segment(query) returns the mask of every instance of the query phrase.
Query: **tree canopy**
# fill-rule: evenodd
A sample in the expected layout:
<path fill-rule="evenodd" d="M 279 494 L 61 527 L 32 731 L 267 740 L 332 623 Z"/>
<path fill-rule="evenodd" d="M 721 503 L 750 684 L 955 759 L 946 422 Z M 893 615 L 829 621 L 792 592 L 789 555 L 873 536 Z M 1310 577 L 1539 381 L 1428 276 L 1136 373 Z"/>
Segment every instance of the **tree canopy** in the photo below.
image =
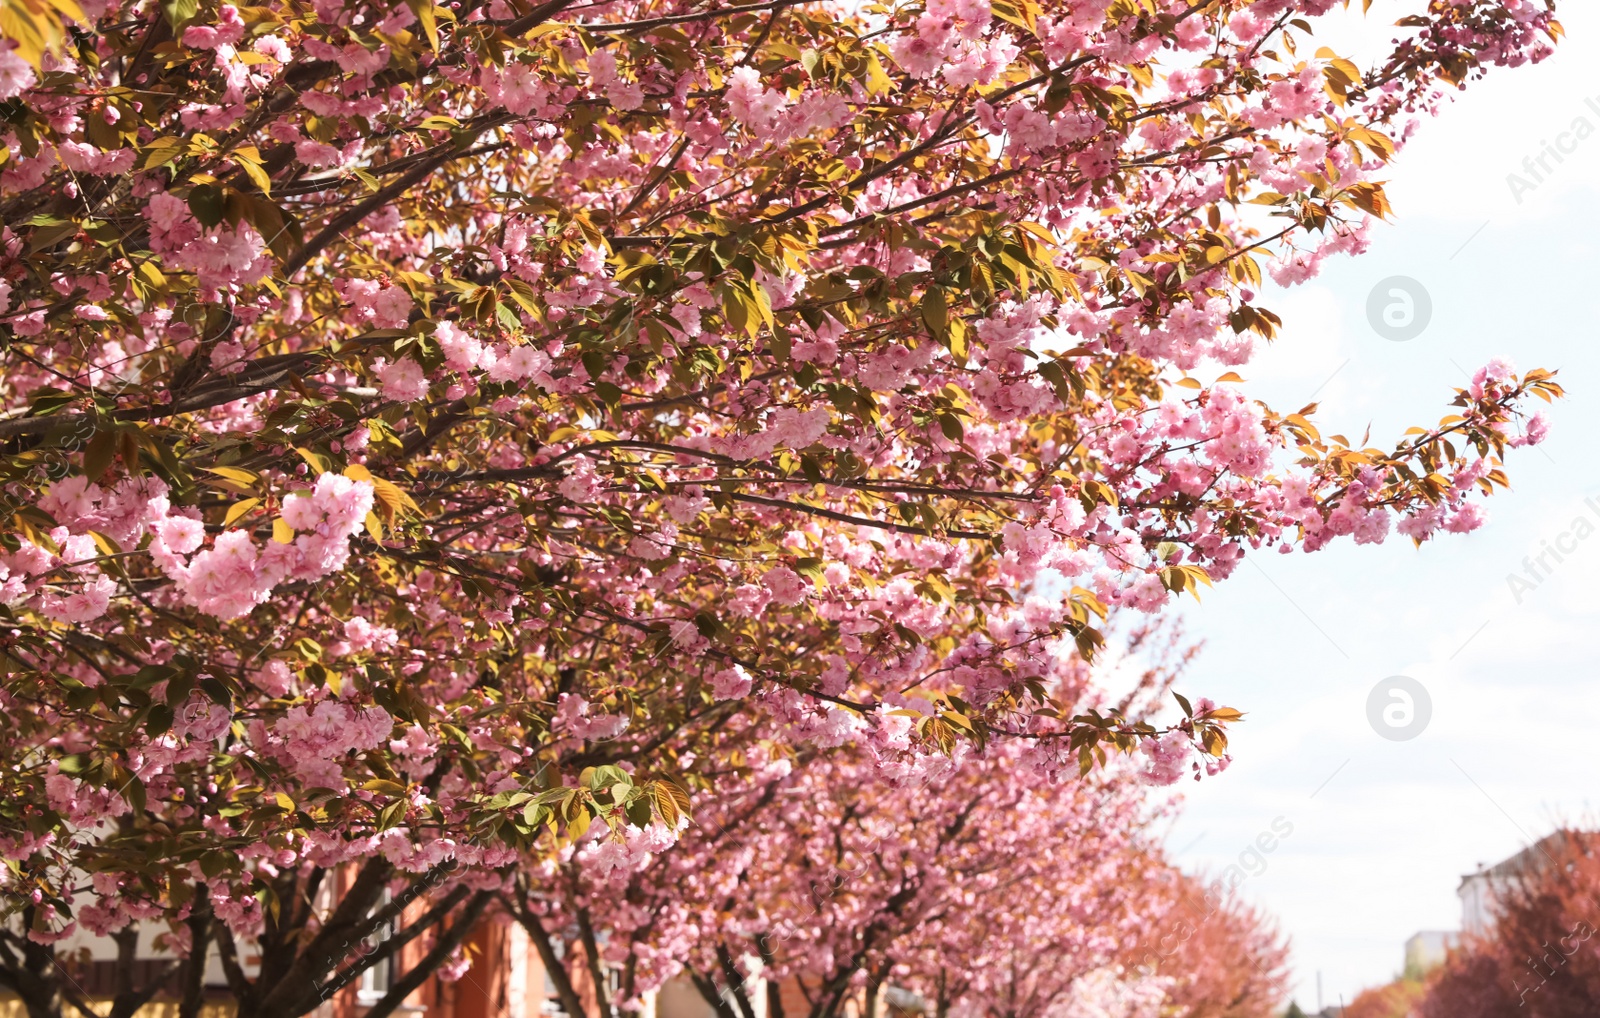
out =
<path fill-rule="evenodd" d="M 694 798 L 743 773 L 729 754 L 841 751 L 883 779 L 1003 744 L 1039 776 L 1080 775 L 1127 751 L 1157 783 L 1219 767 L 1237 710 L 1197 700 L 1169 725 L 1085 692 L 1108 616 L 1152 612 L 1229 575 L 1247 553 L 1469 532 L 1483 523 L 1482 498 L 1509 484 L 1502 454 L 1545 435 L 1528 402 L 1561 394 L 1552 374 L 1494 360 L 1452 395 L 1448 415 L 1382 446 L 1319 432 L 1311 406 L 1284 413 L 1252 399 L 1236 368 L 1279 330 L 1262 290 L 1308 279 L 1328 256 L 1363 251 L 1372 219 L 1389 214 L 1384 165 L 1454 85 L 1544 56 L 1560 33 L 1550 0 L 1413 0 L 1386 59 L 1364 70 L 1314 41 L 1335 0 L 933 0 L 923 3 L 454 0 L 450 2 L 6 0 L 0 10 L 0 359 L 0 709 L 0 852 L 11 862 L 2 893 L 37 943 L 160 917 L 182 927 L 202 892 L 224 931 L 285 952 L 266 1014 L 300 1014 L 286 998 L 340 971 L 339 939 L 376 922 L 386 881 L 508 873 L 579 839 L 681 829 Z M 284 880 L 351 861 L 372 866 L 337 932 L 271 943 L 301 904 L 276 896 Z"/>

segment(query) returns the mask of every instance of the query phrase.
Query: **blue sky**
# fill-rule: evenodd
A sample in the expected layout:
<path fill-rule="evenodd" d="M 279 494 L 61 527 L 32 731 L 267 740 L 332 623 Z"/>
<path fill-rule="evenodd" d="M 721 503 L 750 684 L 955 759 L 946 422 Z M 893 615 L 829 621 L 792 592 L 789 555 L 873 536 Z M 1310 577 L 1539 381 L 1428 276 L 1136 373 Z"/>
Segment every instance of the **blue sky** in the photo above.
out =
<path fill-rule="evenodd" d="M 1593 734 L 1600 711 L 1600 461 L 1595 446 L 1600 430 L 1600 258 L 1600 79 L 1600 5 L 1568 3 L 1560 14 L 1570 36 L 1553 58 L 1537 67 L 1497 71 L 1427 123 L 1392 168 L 1388 188 L 1397 210 L 1364 257 L 1329 262 L 1322 277 L 1267 302 L 1285 318 L 1282 337 L 1242 372 L 1256 396 L 1285 411 L 1317 398 L 1321 429 L 1389 446 L 1409 425 L 1435 423 L 1468 373 L 1495 355 L 1509 355 L 1520 368 L 1557 368 L 1570 397 L 1552 409 L 1553 435 L 1542 448 L 1516 451 L 1508 462 L 1514 491 L 1491 501 L 1489 525 L 1467 537 L 1447 536 L 1416 550 L 1402 538 L 1377 548 L 1344 545 L 1312 555 L 1258 556 L 1182 615 L 1206 649 L 1182 689 L 1249 712 L 1233 741 L 1236 763 L 1223 777 L 1191 787 L 1167 843 L 1185 866 L 1221 871 L 1280 816 L 1294 827 L 1241 891 L 1277 917 L 1294 942 L 1297 999 L 1315 1006 L 1317 972 L 1329 1005 L 1394 976 L 1402 965 L 1402 941 L 1420 929 L 1456 929 L 1460 875 L 1513 853 L 1560 821 L 1595 817 L 1600 741 Z M 1434 316 L 1423 334 L 1405 343 L 1384 339 L 1367 323 L 1367 297 L 1379 281 L 1396 274 L 1416 279 L 1431 295 Z M 1408 742 L 1382 739 L 1368 723 L 1367 698 L 1377 682 L 1398 674 L 1416 679 L 1430 695 L 1433 716 L 1422 734 Z M 1377 0 L 1367 18 L 1352 10 L 1325 40 L 1344 55 L 1373 54 L 1402 6 L 1398 0 Z M 1582 117 L 1596 130 L 1593 137 L 1563 139 L 1572 152 L 1530 192 L 1515 196 L 1506 178 Z M 1518 601 L 1507 580 L 1528 558 L 1557 543 L 1573 550 Z M 1580 516 L 1596 528 L 1579 541 Z"/>

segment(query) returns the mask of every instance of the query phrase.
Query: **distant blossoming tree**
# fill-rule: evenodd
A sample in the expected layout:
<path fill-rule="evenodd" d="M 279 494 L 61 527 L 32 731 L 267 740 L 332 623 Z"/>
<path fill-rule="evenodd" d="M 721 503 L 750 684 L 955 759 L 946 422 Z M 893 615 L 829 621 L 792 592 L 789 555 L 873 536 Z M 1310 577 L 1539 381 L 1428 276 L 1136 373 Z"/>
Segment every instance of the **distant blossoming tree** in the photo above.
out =
<path fill-rule="evenodd" d="M 1527 869 L 1509 878 L 1497 889 L 1492 927 L 1452 951 L 1444 965 L 1430 974 L 1425 991 L 1414 1012 L 1422 1018 L 1488 1018 L 1492 1015 L 1525 1014 L 1533 1018 L 1563 1018 L 1591 1011 L 1600 995 L 1600 957 L 1596 941 L 1600 926 L 1600 837 L 1591 832 L 1564 830 L 1539 842 Z"/>
<path fill-rule="evenodd" d="M 355 947 L 418 900 L 426 966 L 440 964 L 517 863 L 600 825 L 677 831 L 690 797 L 727 758 L 699 750 L 721 730 L 768 730 L 787 747 L 847 745 L 897 766 L 1007 740 L 1041 773 L 1081 771 L 1143 742 L 1152 781 L 1193 772 L 1192 750 L 1221 759 L 1234 710 L 1205 705 L 1166 729 L 1055 698 L 1062 671 L 1094 652 L 1108 611 L 1149 611 L 1230 573 L 1247 552 L 1470 531 L 1483 521 L 1479 498 L 1508 483 L 1500 456 L 1545 434 L 1527 399 L 1560 394 L 1549 374 L 1491 362 L 1455 395 L 1453 414 L 1382 449 L 1321 435 L 1310 416 L 1263 407 L 1232 372 L 1279 323 L 1258 297 L 1267 275 L 1287 285 L 1364 246 L 1367 221 L 1384 213 L 1383 164 L 1450 85 L 1542 57 L 1559 32 L 1549 0 L 1411 0 L 1391 55 L 1365 71 L 1311 42 L 1331 0 L 942 0 L 887 6 L 821 2 L 282 0 L 4 0 L 0 5 L 0 644 L 0 852 L 11 924 L 0 960 L 37 1018 L 53 1018 L 73 989 L 57 978 L 53 945 L 79 927 L 104 934 L 164 922 L 178 954 L 216 944 L 243 1017 L 295 1018 L 373 963 Z M 332 900 L 330 873 L 356 871 Z"/>
<path fill-rule="evenodd" d="M 1152 976 L 1166 981 L 1166 996 L 1174 1005 L 1162 1014 L 1177 1018 L 1276 1018 L 1281 1012 L 1289 976 L 1289 945 L 1267 916 L 1241 899 L 1234 886 L 1222 880 L 1207 882 L 1193 875 L 1172 872 L 1163 875 L 1171 886 L 1165 899 L 1172 903 L 1164 912 L 1153 912 L 1134 957 L 1135 965 L 1147 967 Z"/>
<path fill-rule="evenodd" d="M 634 1011 L 669 979 L 686 977 L 720 1018 L 836 1018 L 851 1013 L 921 1013 L 930 1018 L 1270 1018 L 1283 997 L 1287 948 L 1263 919 L 1223 891 L 1208 894 L 1164 860 L 1150 828 L 1163 811 L 1123 760 L 1082 780 L 1055 778 L 1016 742 L 997 743 L 981 753 L 967 746 L 908 771 L 853 745 L 792 755 L 768 738 L 737 759 L 740 773 L 697 801 L 694 824 L 677 841 L 631 825 L 620 840 L 591 836 L 526 870 L 502 901 L 550 960 L 562 931 L 579 930 L 580 948 L 549 968 L 563 997 L 577 1000 L 579 985 L 606 987 L 596 961 L 617 972 L 615 1000 L 600 992 L 599 1014 Z M 1137 718 L 1165 696 L 1184 654 L 1157 662 L 1126 706 Z M 1068 685 L 1061 696 L 1096 695 Z"/>
<path fill-rule="evenodd" d="M 1362 990 L 1350 1003 L 1347 1009 L 1347 1018 L 1407 1018 L 1418 1013 L 1418 1009 L 1425 996 L 1425 985 L 1419 977 L 1403 976 L 1387 984 Z"/>

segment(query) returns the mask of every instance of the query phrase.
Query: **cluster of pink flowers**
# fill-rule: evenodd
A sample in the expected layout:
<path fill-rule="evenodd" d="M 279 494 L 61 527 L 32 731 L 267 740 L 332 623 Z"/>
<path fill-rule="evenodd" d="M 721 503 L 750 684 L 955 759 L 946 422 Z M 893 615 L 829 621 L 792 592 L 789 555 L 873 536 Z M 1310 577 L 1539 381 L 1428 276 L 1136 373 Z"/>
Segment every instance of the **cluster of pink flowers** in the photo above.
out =
<path fill-rule="evenodd" d="M 652 823 L 642 827 L 630 823 L 623 830 L 621 839 L 606 837 L 593 839 L 578 849 L 577 856 L 582 865 L 593 870 L 600 879 L 620 882 L 645 868 L 658 855 L 676 844 L 681 828 L 675 831 L 660 823 Z M 688 826 L 686 817 L 682 826 Z"/>
<path fill-rule="evenodd" d="M 552 731 L 562 736 L 584 741 L 604 741 L 614 738 L 627 729 L 629 722 L 627 716 L 607 714 L 581 696 L 562 692 L 559 697 L 555 713 L 551 723 Z"/>
<path fill-rule="evenodd" d="M 314 580 L 342 568 L 349 555 L 349 538 L 359 531 L 374 502 L 371 483 L 325 473 L 310 492 L 293 495 L 283 503 L 283 520 L 296 534 L 291 543 L 268 542 L 263 548 L 247 530 L 226 530 L 205 547 L 206 528 L 198 516 L 171 512 L 166 483 L 150 477 L 124 479 L 107 491 L 81 475 L 58 480 L 39 500 L 38 506 L 63 524 L 50 536 L 61 545 L 60 562 L 79 578 L 80 588 L 66 597 L 47 592 L 41 605 L 46 614 L 74 623 L 88 622 L 106 612 L 116 586 L 109 578 L 90 572 L 99 553 L 88 531 L 100 532 L 124 545 L 137 545 L 146 533 L 150 534 L 149 555 L 170 579 L 185 602 L 221 619 L 237 618 L 266 600 L 275 586 L 287 580 Z M 0 560 L 0 595 L 15 600 L 33 591 L 28 578 L 47 571 L 49 556 L 30 544 Z"/>
<path fill-rule="evenodd" d="M 1167 1001 L 1168 992 L 1174 981 L 1173 977 L 1128 971 L 1120 965 L 1108 965 L 1093 970 L 1075 980 L 1068 998 L 1059 1018 L 1159 1018 Z"/>
<path fill-rule="evenodd" d="M 217 536 L 209 548 L 203 548 L 204 531 L 192 522 L 158 522 L 150 548 L 151 555 L 188 604 L 224 620 L 239 617 L 266 600 L 277 585 L 288 580 L 314 580 L 341 569 L 349 557 L 349 539 L 359 531 L 375 500 L 371 483 L 325 472 L 311 491 L 290 496 L 283 502 L 282 519 L 296 535 L 289 544 L 272 540 L 260 546 L 247 530 L 231 530 Z"/>
<path fill-rule="evenodd" d="M 37 79 L 35 71 L 16 51 L 9 49 L 0 50 L 0 100 L 6 100 L 16 97 L 34 85 Z"/>
<path fill-rule="evenodd" d="M 381 329 L 404 328 L 408 323 L 415 301 L 404 288 L 394 285 L 383 285 L 374 280 L 350 279 L 342 281 L 339 287 L 340 295 L 350 302 L 345 314 L 346 320 L 358 323 L 370 322 L 373 327 Z"/>
<path fill-rule="evenodd" d="M 251 891 L 248 885 L 232 886 L 221 883 L 213 883 L 210 888 L 210 901 L 213 913 L 221 919 L 235 936 L 253 938 L 259 936 L 264 927 L 264 915 L 259 896 Z"/>
<path fill-rule="evenodd" d="M 255 283 L 270 273 L 274 265 L 266 241 L 254 227 L 247 223 L 226 227 L 220 224 L 206 228 L 195 220 L 187 204 L 172 194 L 158 191 L 150 196 L 146 212 L 152 249 L 161 254 L 168 264 L 197 272 L 202 286 L 209 289 Z"/>
<path fill-rule="evenodd" d="M 130 807 L 116 789 L 94 787 L 75 777 L 54 771 L 44 780 L 49 806 L 63 816 L 69 824 L 79 827 L 90 827 L 128 813 Z"/>
<path fill-rule="evenodd" d="M 124 928 L 131 922 L 158 919 L 162 913 L 161 906 L 135 893 L 130 893 L 132 881 L 121 879 L 116 873 L 103 872 L 92 875 L 90 882 L 97 899 L 76 910 L 76 918 L 87 931 L 103 936 Z M 174 947 L 186 953 L 188 937 L 173 939 Z"/>
<path fill-rule="evenodd" d="M 102 534 L 121 545 L 135 544 L 148 527 L 166 519 L 170 510 L 169 489 L 166 483 L 158 478 L 149 476 L 124 478 L 108 490 L 80 475 L 64 477 L 52 485 L 36 504 L 71 532 L 81 534 L 91 530 Z"/>
<path fill-rule="evenodd" d="M 1149 783 L 1157 785 L 1171 785 L 1183 777 L 1193 756 L 1193 744 L 1183 732 L 1174 731 L 1155 739 L 1145 741 L 1141 746 L 1144 761 L 1143 778 Z"/>
<path fill-rule="evenodd" d="M 172 731 L 178 738 L 203 743 L 212 742 L 228 731 L 232 722 L 232 710 L 198 693 L 191 693 L 190 697 L 177 709 Z"/>
<path fill-rule="evenodd" d="M 899 34 L 891 39 L 889 49 L 896 62 L 915 78 L 928 78 L 940 73 L 951 85 L 959 87 L 990 83 L 1016 59 L 1021 49 L 1008 35 L 1000 34 L 985 38 L 994 15 L 988 0 L 929 0 L 913 31 Z"/>
<path fill-rule="evenodd" d="M 361 708 L 335 700 L 324 700 L 312 706 L 303 704 L 292 707 L 273 724 L 266 746 L 311 786 L 339 788 L 345 784 L 340 762 L 346 754 L 385 747 L 394 728 L 393 718 L 381 707 Z"/>
<path fill-rule="evenodd" d="M 14 552 L 0 553 L 0 603 L 13 604 L 27 597 L 37 585 L 30 580 L 49 569 L 52 559 L 50 553 L 37 545 L 25 542 Z"/>

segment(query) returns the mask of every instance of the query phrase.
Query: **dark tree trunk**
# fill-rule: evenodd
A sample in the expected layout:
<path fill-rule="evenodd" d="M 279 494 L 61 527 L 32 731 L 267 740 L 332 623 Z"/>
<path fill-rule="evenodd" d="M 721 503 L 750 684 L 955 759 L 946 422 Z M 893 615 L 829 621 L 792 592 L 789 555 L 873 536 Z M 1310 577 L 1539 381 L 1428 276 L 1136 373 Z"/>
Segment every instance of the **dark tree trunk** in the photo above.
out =
<path fill-rule="evenodd" d="M 7 929 L 0 929 L 0 987 L 17 995 L 27 1012 L 29 1018 L 61 1018 L 65 997 L 63 982 L 68 977 L 55 960 L 53 946 L 36 944 L 26 938 L 26 934 L 16 934 Z M 22 911 L 20 918 L 23 931 L 31 928 L 35 917 L 34 908 L 30 906 Z"/>
<path fill-rule="evenodd" d="M 754 1007 L 747 991 L 747 980 L 739 973 L 730 950 L 724 945 L 718 945 L 718 958 L 725 982 L 727 992 L 732 994 L 743 1018 L 756 1018 Z"/>
<path fill-rule="evenodd" d="M 211 919 L 209 912 L 196 910 L 187 921 L 191 937 L 191 944 L 189 956 L 184 965 L 180 980 L 180 999 L 178 1009 L 178 1018 L 199 1018 L 204 1001 L 204 973 L 209 952 L 211 932 Z"/>
<path fill-rule="evenodd" d="M 145 985 L 136 987 L 134 979 L 137 969 L 138 925 L 130 925 L 112 935 L 117 947 L 117 956 L 113 987 L 113 997 L 108 1018 L 132 1018 L 141 1007 L 152 999 L 177 967 L 177 962 L 170 962 L 151 975 Z"/>
<path fill-rule="evenodd" d="M 740 1018 L 733 1007 L 719 989 L 714 979 L 692 969 L 686 969 L 696 987 L 707 1002 L 715 1011 L 719 1018 Z"/>
<path fill-rule="evenodd" d="M 766 988 L 767 1018 L 785 1018 L 780 982 L 769 978 L 764 980 Z M 775 962 L 769 938 L 765 933 L 756 937 L 757 952 L 763 963 L 763 972 L 772 968 Z"/>
<path fill-rule="evenodd" d="M 605 974 L 599 954 L 598 940 L 587 909 L 581 908 L 577 910 L 580 936 L 584 946 L 589 973 L 592 980 L 598 1018 L 612 1018 L 612 1007 L 605 983 Z"/>
<path fill-rule="evenodd" d="M 863 1011 L 864 1018 L 879 1018 L 883 984 L 879 978 L 874 978 L 868 985 Z"/>

